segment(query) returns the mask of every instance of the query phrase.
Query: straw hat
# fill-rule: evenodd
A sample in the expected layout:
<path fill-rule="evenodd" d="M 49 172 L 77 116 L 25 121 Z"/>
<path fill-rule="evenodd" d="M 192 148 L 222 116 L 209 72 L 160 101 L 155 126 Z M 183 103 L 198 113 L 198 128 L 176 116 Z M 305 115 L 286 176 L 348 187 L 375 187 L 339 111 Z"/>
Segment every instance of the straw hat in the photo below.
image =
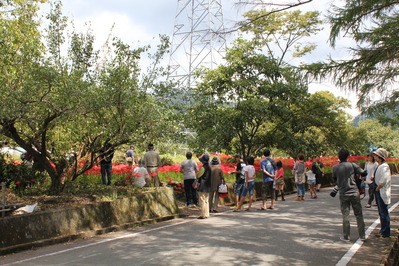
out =
<path fill-rule="evenodd" d="M 388 157 L 388 154 L 386 150 L 382 148 L 378 148 L 377 150 L 373 152 L 374 154 L 378 156 L 384 160 Z"/>

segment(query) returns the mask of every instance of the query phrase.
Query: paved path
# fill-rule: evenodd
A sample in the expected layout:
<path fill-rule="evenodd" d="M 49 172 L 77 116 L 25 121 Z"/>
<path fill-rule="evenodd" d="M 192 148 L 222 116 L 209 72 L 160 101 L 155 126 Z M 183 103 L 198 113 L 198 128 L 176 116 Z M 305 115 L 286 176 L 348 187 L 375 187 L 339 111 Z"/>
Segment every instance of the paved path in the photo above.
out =
<path fill-rule="evenodd" d="M 329 195 L 329 188 L 319 193 L 319 198 L 311 201 L 308 194 L 305 201 L 294 201 L 294 195 L 288 196 L 286 202 L 278 201 L 275 210 L 259 211 L 255 209 L 260 207 L 260 202 L 256 202 L 254 211 L 237 213 L 230 211 L 227 207 L 221 208 L 227 211 L 216 214 L 206 220 L 199 220 L 192 217 L 174 220 L 146 226 L 132 230 L 112 233 L 84 240 L 80 240 L 18 253 L 0 258 L 0 264 L 37 265 L 217 265 L 322 265 L 378 265 L 387 246 L 391 244 L 392 239 L 378 239 L 372 234 L 365 243 L 357 241 L 358 236 L 355 217 L 351 213 L 351 237 L 354 241 L 347 243 L 339 240 L 342 228 L 338 196 L 332 199 Z M 377 226 L 376 233 L 379 227 L 375 222 L 378 217 L 377 209 L 374 205 L 371 209 L 363 209 L 366 227 Z M 393 181 L 393 198 L 391 206 L 399 201 L 399 176 L 394 176 Z M 399 223 L 395 217 L 393 223 Z M 366 204 L 366 198 L 361 203 Z M 372 233 L 372 227 L 367 234 Z"/>

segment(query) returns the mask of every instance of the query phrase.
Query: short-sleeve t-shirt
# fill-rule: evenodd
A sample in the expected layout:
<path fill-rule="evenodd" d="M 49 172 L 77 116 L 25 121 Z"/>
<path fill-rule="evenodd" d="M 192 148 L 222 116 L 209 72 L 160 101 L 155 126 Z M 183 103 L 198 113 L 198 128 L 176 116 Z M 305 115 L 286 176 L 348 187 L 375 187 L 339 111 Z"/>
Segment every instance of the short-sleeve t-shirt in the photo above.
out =
<path fill-rule="evenodd" d="M 245 181 L 245 177 L 243 172 L 243 168 L 247 165 L 243 162 L 239 162 L 236 167 L 236 171 L 240 171 L 240 173 L 236 173 L 236 183 L 239 184 L 243 184 Z"/>
<path fill-rule="evenodd" d="M 196 172 L 198 172 L 198 168 L 197 164 L 194 160 L 190 159 L 183 161 L 181 165 L 180 166 L 180 170 L 183 170 L 184 180 L 195 179 L 196 177 Z"/>
<path fill-rule="evenodd" d="M 255 174 L 255 169 L 253 165 L 246 165 L 243 169 L 242 171 L 245 176 L 246 171 L 248 173 L 248 177 L 253 177 Z M 254 179 L 249 179 L 248 182 L 254 182 Z"/>

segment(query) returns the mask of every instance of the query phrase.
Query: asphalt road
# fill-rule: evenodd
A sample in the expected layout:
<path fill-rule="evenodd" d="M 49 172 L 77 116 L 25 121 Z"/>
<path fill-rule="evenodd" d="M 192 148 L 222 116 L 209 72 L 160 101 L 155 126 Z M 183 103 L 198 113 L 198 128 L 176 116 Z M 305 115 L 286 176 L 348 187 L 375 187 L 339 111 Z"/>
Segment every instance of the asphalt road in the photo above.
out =
<path fill-rule="evenodd" d="M 0 258 L 0 264 L 35 265 L 217 265 L 334 265 L 359 264 L 352 261 L 367 244 L 372 252 L 376 252 L 375 243 L 372 234 L 364 244 L 358 238 L 356 221 L 351 212 L 351 243 L 339 240 L 342 230 L 342 222 L 338 196 L 331 199 L 328 188 L 319 193 L 319 198 L 312 201 L 307 193 L 305 201 L 294 201 L 294 195 L 290 195 L 284 202 L 278 201 L 275 210 L 259 211 L 260 201 L 256 202 L 254 210 L 249 212 L 245 211 L 238 213 L 230 211 L 218 213 L 205 220 L 200 220 L 193 218 L 177 219 L 126 231 L 111 233 L 88 239 L 50 246 L 13 254 Z M 375 221 L 378 217 L 377 206 L 368 209 L 363 208 L 366 228 L 372 227 L 366 232 L 371 235 L 374 226 L 380 227 Z M 392 178 L 392 208 L 399 199 L 399 175 Z M 376 265 L 376 261 L 372 261 L 365 256 L 360 257 L 361 264 Z M 366 199 L 362 199 L 362 204 L 366 205 Z"/>

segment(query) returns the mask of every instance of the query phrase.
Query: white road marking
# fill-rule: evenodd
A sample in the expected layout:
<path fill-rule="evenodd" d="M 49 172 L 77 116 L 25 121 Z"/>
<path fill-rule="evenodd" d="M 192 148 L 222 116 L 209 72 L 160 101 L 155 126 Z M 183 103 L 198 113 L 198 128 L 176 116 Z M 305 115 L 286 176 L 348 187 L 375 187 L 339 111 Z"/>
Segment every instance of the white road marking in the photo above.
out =
<path fill-rule="evenodd" d="M 346 253 L 340 260 L 336 265 L 337 266 L 346 266 L 359 249 L 363 244 L 363 241 L 359 239 L 358 239 Z M 366 233 L 366 240 L 369 236 L 380 222 L 380 220 L 378 217 L 373 223 L 367 230 Z M 399 201 L 389 208 L 389 212 L 393 211 L 399 204 Z"/>

